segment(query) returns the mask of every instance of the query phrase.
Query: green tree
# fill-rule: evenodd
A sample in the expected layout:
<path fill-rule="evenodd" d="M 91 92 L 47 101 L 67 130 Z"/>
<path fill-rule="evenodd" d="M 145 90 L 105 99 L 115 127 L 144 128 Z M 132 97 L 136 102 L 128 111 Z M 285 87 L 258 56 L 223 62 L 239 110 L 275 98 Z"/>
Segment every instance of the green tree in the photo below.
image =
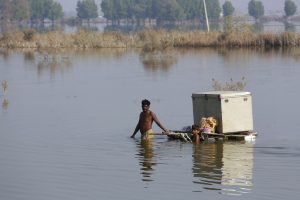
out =
<path fill-rule="evenodd" d="M 264 14 L 264 7 L 261 1 L 257 0 L 251 0 L 248 4 L 248 11 L 249 15 L 255 18 L 255 20 L 257 20 L 261 18 Z"/>
<path fill-rule="evenodd" d="M 295 3 L 293 2 L 295 1 L 289 0 L 285 0 L 284 8 L 285 14 L 285 15 L 287 18 L 294 15 L 296 13 L 297 9 L 297 7 Z"/>
<path fill-rule="evenodd" d="M 33 20 L 44 20 L 45 16 L 45 12 L 44 9 L 45 11 L 44 1 L 42 0 L 29 0 L 30 4 L 31 13 L 30 14 L 30 19 Z"/>
<path fill-rule="evenodd" d="M 12 10 L 13 19 L 20 21 L 24 20 L 28 20 L 29 19 L 30 9 L 28 0 L 12 0 Z"/>
<path fill-rule="evenodd" d="M 100 5 L 105 18 L 112 21 L 114 23 L 118 21 L 118 23 L 119 23 L 121 19 L 132 18 L 134 15 L 132 6 L 134 5 L 133 0 L 102 0 L 101 5 Z"/>
<path fill-rule="evenodd" d="M 120 20 L 126 18 L 127 18 L 128 15 L 127 10 L 127 4 L 126 0 L 112 0 L 113 2 L 115 11 L 114 12 L 114 19 L 118 21 L 119 24 L 120 22 Z"/>
<path fill-rule="evenodd" d="M 60 4 L 57 2 L 53 0 L 0 0 L 0 11 L 2 15 L 2 18 L 21 21 L 24 20 L 28 20 L 29 18 L 32 20 L 39 20 L 44 21 L 46 18 L 54 20 L 63 16 L 62 8 Z"/>
<path fill-rule="evenodd" d="M 175 21 L 181 19 L 183 14 L 183 11 L 180 6 L 176 0 L 163 0 L 165 1 L 157 0 L 152 1 L 154 2 L 153 12 L 156 14 L 155 17 L 158 21 L 159 22 L 163 21 L 164 20 L 171 21 Z"/>
<path fill-rule="evenodd" d="M 29 0 L 31 13 L 30 16 L 31 20 L 39 20 L 43 22 L 44 22 L 45 19 L 53 19 L 53 16 L 51 16 L 53 12 L 52 9 L 57 9 L 55 5 L 53 8 L 54 3 L 56 5 L 53 0 Z M 57 4 L 58 6 L 58 3 Z"/>
<path fill-rule="evenodd" d="M 114 11 L 114 7 L 113 2 L 112 0 L 102 0 L 101 4 L 100 5 L 101 9 L 103 13 L 104 18 L 108 19 L 109 20 L 113 20 Z"/>
<path fill-rule="evenodd" d="M 205 19 L 205 15 L 203 3 L 203 0 L 188 0 L 187 3 L 187 7 L 183 6 L 183 7 L 188 8 L 183 11 L 186 13 L 187 19 L 199 19 L 203 20 Z M 182 5 L 184 4 L 184 0 L 181 4 Z"/>
<path fill-rule="evenodd" d="M 2 20 L 10 20 L 12 17 L 12 5 L 10 0 L 0 0 L 0 16 Z"/>
<path fill-rule="evenodd" d="M 142 0 L 131 0 L 129 6 L 130 4 L 130 10 L 132 10 L 128 13 L 132 13 L 132 16 L 129 17 L 134 18 L 138 20 L 138 24 L 140 21 L 140 20 L 144 20 L 145 18 L 149 17 L 149 2 L 151 2 L 152 1 Z"/>
<path fill-rule="evenodd" d="M 141 19 L 143 20 L 147 18 L 152 19 L 156 19 L 159 21 L 165 20 L 169 21 L 173 21 L 187 19 L 201 19 L 201 20 L 205 19 L 203 3 L 203 0 L 102 0 L 101 5 L 100 5 L 106 19 L 114 21 L 122 19 L 133 19 L 138 21 Z M 208 16 L 211 19 L 219 19 L 220 14 L 221 10 L 219 0 L 207 0 L 206 3 L 207 4 Z"/>
<path fill-rule="evenodd" d="M 223 9 L 223 16 L 225 17 L 234 15 L 233 14 L 235 9 L 230 1 L 226 0 L 222 7 Z"/>
<path fill-rule="evenodd" d="M 204 1 L 202 0 L 177 0 L 183 10 L 184 14 L 183 16 L 187 19 L 190 20 L 196 19 L 205 20 Z M 208 18 L 214 20 L 218 20 L 220 16 L 221 9 L 220 5 L 219 0 L 206 0 L 206 6 L 207 10 Z"/>
<path fill-rule="evenodd" d="M 62 7 L 60 3 L 56 2 L 52 2 L 51 6 L 49 10 L 49 12 L 47 17 L 53 22 L 58 19 L 61 19 L 63 16 L 64 15 Z"/>
<path fill-rule="evenodd" d="M 96 4 L 94 0 L 79 0 L 77 3 L 77 7 L 76 9 L 78 18 L 87 20 L 89 21 L 90 19 L 98 17 L 98 9 Z"/>
<path fill-rule="evenodd" d="M 178 3 L 182 9 L 184 14 L 182 19 L 193 20 L 197 18 L 199 18 L 200 14 L 200 3 L 199 1 L 191 0 L 177 0 Z"/>
<path fill-rule="evenodd" d="M 145 9 L 146 15 L 145 14 L 146 18 L 150 18 L 149 19 L 154 18 L 152 17 L 153 15 L 152 10 L 153 4 L 153 0 L 146 0 L 146 11 Z"/>
<path fill-rule="evenodd" d="M 207 10 L 208 14 L 208 18 L 214 20 L 218 20 L 220 18 L 221 10 L 220 4 L 219 0 L 210 0 L 208 1 L 206 0 Z"/>

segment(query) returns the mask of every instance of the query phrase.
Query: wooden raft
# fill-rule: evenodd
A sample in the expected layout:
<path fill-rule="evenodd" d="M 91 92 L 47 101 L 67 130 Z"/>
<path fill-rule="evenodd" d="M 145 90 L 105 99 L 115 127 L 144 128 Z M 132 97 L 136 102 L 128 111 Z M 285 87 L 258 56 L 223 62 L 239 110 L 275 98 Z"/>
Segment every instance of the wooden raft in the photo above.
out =
<path fill-rule="evenodd" d="M 253 141 L 257 137 L 257 133 L 252 131 L 247 131 L 249 132 L 241 132 L 224 134 L 216 133 L 204 133 L 206 132 L 201 133 L 201 138 L 204 142 L 206 140 L 210 141 L 215 140 L 213 141 L 220 140 L 224 140 L 249 141 Z M 169 139 L 178 139 L 182 141 L 188 142 L 192 142 L 192 133 L 190 132 L 176 131 L 172 131 L 167 135 Z"/>

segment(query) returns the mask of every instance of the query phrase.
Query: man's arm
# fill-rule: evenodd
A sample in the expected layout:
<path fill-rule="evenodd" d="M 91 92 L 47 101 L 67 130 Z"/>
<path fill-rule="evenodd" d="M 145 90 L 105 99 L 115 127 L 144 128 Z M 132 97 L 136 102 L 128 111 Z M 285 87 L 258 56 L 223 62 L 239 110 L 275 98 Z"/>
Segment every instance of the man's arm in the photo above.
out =
<path fill-rule="evenodd" d="M 137 132 L 139 131 L 140 127 L 140 120 L 141 116 L 140 115 L 139 120 L 133 133 L 131 136 L 131 138 L 134 138 Z"/>
<path fill-rule="evenodd" d="M 169 131 L 166 127 L 164 127 L 158 119 L 155 113 L 153 112 L 151 112 L 152 114 L 153 119 L 156 124 L 166 133 L 170 132 Z"/>
<path fill-rule="evenodd" d="M 138 123 L 132 135 L 131 134 L 131 138 L 134 138 L 139 129 L 139 123 Z"/>

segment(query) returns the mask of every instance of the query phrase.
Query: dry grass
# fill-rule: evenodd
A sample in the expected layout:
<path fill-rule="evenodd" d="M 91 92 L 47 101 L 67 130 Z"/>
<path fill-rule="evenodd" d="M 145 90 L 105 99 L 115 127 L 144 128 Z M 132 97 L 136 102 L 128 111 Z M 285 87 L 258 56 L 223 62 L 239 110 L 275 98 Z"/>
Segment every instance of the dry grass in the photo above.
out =
<path fill-rule="evenodd" d="M 168 48 L 193 47 L 193 48 L 204 47 L 287 47 L 289 46 L 296 47 L 300 46 L 300 34 L 287 32 L 279 34 L 271 33 L 266 33 L 258 34 L 251 32 L 230 32 L 226 33 L 222 32 L 214 32 L 190 31 L 186 32 L 159 30 L 146 30 L 129 35 L 113 32 L 103 33 L 81 30 L 72 34 L 68 34 L 61 32 L 38 33 L 32 30 L 26 30 L 22 32 L 15 32 L 5 33 L 0 35 L 0 48 L 35 48 L 39 49 L 48 48 L 78 48 L 82 49 L 93 48 L 141 48 L 146 52 L 160 50 L 164 50 Z"/>
<path fill-rule="evenodd" d="M 246 85 L 246 81 L 244 77 L 241 77 L 243 78 L 239 81 L 235 81 L 232 79 L 230 79 L 230 81 L 223 84 L 218 81 L 214 79 L 212 79 L 212 86 L 215 91 L 243 91 L 245 89 Z"/>

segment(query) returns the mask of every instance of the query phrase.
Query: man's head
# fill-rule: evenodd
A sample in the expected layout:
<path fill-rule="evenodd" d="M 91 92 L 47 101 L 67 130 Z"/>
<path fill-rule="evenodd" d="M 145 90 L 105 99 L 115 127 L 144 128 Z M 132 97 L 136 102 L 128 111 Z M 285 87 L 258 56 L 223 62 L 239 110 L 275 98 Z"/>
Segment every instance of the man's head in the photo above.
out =
<path fill-rule="evenodd" d="M 200 132 L 200 128 L 199 125 L 192 125 L 192 134 L 198 134 Z"/>
<path fill-rule="evenodd" d="M 149 109 L 150 105 L 150 101 L 146 99 L 142 100 L 142 101 L 141 105 L 142 103 L 142 107 L 143 111 L 147 111 Z"/>
<path fill-rule="evenodd" d="M 199 125 L 194 124 L 193 126 L 192 124 L 192 130 L 199 130 L 200 129 Z"/>

